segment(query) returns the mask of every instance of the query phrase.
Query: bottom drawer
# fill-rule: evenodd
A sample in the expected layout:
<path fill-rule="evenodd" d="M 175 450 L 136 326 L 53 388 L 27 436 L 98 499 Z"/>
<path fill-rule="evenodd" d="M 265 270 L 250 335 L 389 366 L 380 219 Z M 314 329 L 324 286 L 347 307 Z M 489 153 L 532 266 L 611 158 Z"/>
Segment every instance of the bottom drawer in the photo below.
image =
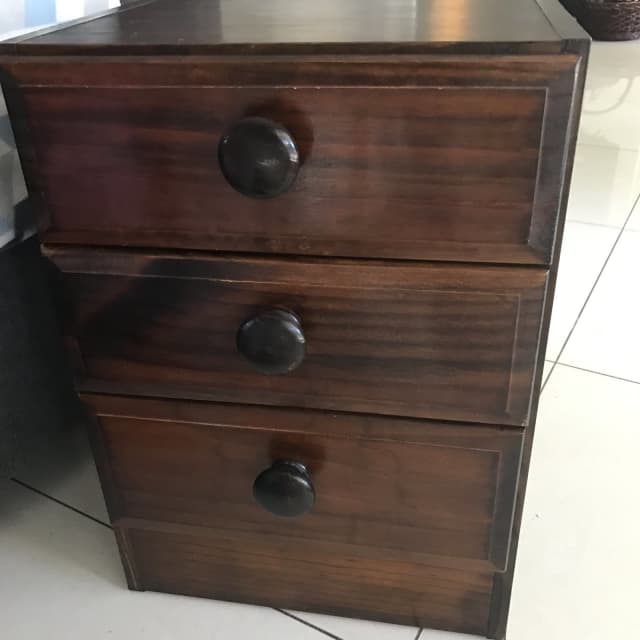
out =
<path fill-rule="evenodd" d="M 134 588 L 255 604 L 297 610 L 368 619 L 486 636 L 493 585 L 493 573 L 480 570 L 433 566 L 399 554 L 377 552 L 327 543 L 313 548 L 302 542 L 215 529 L 202 536 L 135 529 L 124 533 L 124 545 L 130 554 L 138 582 Z"/>
<path fill-rule="evenodd" d="M 267 604 L 280 607 L 320 611 L 480 633 L 486 632 L 493 575 L 506 567 L 522 440 L 522 430 L 437 423 L 416 420 L 256 407 L 90 395 L 84 397 L 98 414 L 95 448 L 112 519 L 118 531 L 133 587 Z"/>

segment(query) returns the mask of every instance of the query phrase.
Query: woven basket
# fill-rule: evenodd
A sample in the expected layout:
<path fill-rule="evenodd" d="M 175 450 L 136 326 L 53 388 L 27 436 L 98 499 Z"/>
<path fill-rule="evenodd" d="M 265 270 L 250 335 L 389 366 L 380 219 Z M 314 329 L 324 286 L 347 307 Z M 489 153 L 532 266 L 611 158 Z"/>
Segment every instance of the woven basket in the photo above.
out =
<path fill-rule="evenodd" d="M 628 40 L 640 38 L 640 0 L 561 0 L 567 9 L 574 15 L 585 29 L 590 33 L 593 38 L 600 40 Z"/>

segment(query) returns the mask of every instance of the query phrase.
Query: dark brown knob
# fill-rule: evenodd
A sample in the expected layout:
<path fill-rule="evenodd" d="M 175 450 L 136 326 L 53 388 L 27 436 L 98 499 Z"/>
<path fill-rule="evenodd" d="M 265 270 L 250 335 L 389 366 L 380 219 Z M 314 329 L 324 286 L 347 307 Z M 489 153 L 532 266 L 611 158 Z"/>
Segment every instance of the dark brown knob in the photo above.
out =
<path fill-rule="evenodd" d="M 315 501 L 315 491 L 305 465 L 299 462 L 287 460 L 278 460 L 268 469 L 259 474 L 254 483 L 253 489 L 254 499 L 267 511 L 277 516 L 284 517 L 300 517 L 311 510 Z"/>
<path fill-rule="evenodd" d="M 284 374 L 294 370 L 302 364 L 305 354 L 305 338 L 299 318 L 294 313 L 281 309 L 272 309 L 263 312 L 251 318 L 243 323 L 238 330 L 236 338 L 237 349 L 254 368 L 264 374 Z"/>
<path fill-rule="evenodd" d="M 298 150 L 290 133 L 283 126 L 264 118 L 252 117 L 244 119 L 233 125 L 220 142 L 218 151 L 220 167 L 226 179 L 233 188 L 247 196 L 257 198 L 271 198 L 287 191 L 296 178 L 300 163 Z"/>

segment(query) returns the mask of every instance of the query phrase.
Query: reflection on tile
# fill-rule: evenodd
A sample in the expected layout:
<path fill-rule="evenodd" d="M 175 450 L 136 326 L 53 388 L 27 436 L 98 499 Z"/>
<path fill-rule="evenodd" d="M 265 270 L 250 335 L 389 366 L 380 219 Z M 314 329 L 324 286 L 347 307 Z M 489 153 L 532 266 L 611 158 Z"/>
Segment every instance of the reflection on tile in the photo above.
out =
<path fill-rule="evenodd" d="M 640 442 L 638 419 L 640 415 L 639 386 L 558 365 L 542 397 L 527 493 L 507 638 L 517 640 L 593 640 L 640 637 L 640 618 L 637 614 L 637 577 L 640 573 L 640 556 L 637 552 L 637 541 L 640 528 L 640 475 L 637 459 Z"/>
<path fill-rule="evenodd" d="M 640 41 L 619 42 L 593 42 L 589 64 L 589 72 L 598 75 L 606 75 L 624 77 L 640 77 Z"/>
<path fill-rule="evenodd" d="M 361 620 L 342 618 L 333 616 L 291 611 L 293 615 L 333 634 L 338 636 L 344 640 L 414 640 L 419 630 L 414 627 L 393 625 Z M 457 634 L 441 633 L 433 636 L 433 640 L 445 640 L 468 637 Z M 421 639 L 425 636 L 423 631 Z"/>
<path fill-rule="evenodd" d="M 619 233 L 617 229 L 584 224 L 576 222 L 567 222 L 565 229 L 559 271 L 546 355 L 546 359 L 555 361 L 577 318 L 594 284 Z"/>
<path fill-rule="evenodd" d="M 609 147 L 578 145 L 575 161 L 567 216 L 568 220 L 605 225 L 622 228 L 640 191 L 640 151 L 632 151 Z"/>
<path fill-rule="evenodd" d="M 0 566 L 3 578 L 0 582 L 0 601 L 2 605 L 2 637 L 13 640 L 45 637 L 49 640 L 147 639 L 152 640 L 229 640 L 233 638 L 259 638 L 263 640 L 321 640 L 325 635 L 271 609 L 153 593 L 127 592 L 113 535 L 108 529 L 12 483 L 1 483 L 0 488 Z"/>
<path fill-rule="evenodd" d="M 640 42 L 605 43 L 596 42 L 592 45 L 579 138 L 579 143 L 614 147 L 636 150 L 640 149 L 640 119 L 636 116 L 640 108 Z"/>
<path fill-rule="evenodd" d="M 619 77 L 608 75 L 601 75 L 594 72 L 589 74 L 580 127 L 578 142 L 584 144 L 615 147 L 634 150 L 640 149 L 640 82 L 640 76 Z"/>
<path fill-rule="evenodd" d="M 560 359 L 563 363 L 640 382 L 640 299 L 638 281 L 640 270 L 640 233 L 625 231 L 615 249 Z"/>

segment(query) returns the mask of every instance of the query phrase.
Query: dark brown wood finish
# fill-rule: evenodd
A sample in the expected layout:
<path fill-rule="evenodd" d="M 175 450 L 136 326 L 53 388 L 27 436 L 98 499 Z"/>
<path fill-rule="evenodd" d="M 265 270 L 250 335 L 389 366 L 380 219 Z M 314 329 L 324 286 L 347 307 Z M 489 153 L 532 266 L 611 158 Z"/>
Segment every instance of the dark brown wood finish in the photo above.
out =
<path fill-rule="evenodd" d="M 90 433 L 130 587 L 243 601 L 505 637 L 507 615 L 589 45 L 588 38 L 555 0 L 417 0 L 344 0 L 319 3 L 309 0 L 159 0 L 47 34 L 0 44 L 0 74 L 33 201 L 54 262 L 60 266 L 75 316 L 69 339 L 86 399 L 99 416 Z M 267 118 L 291 131 L 302 165 L 289 190 L 271 200 L 258 202 L 232 190 L 217 165 L 218 142 L 234 123 L 254 115 Z M 279 327 L 258 336 L 250 359 L 294 370 L 279 376 L 259 374 L 235 350 L 241 323 L 271 311 L 300 319 L 302 359 L 281 359 Z M 306 491 L 295 508 L 300 517 L 282 520 L 267 511 L 291 512 L 278 503 L 279 481 L 262 496 L 260 508 L 251 496 L 254 479 L 279 459 L 305 465 L 275 468 Z M 239 158 L 258 168 L 272 159 Z"/>
<path fill-rule="evenodd" d="M 280 124 L 262 117 L 247 117 L 239 120 L 231 125 L 228 131 L 221 137 L 218 147 L 218 158 L 220 169 L 230 186 L 244 196 L 259 199 L 271 198 L 281 195 L 290 189 L 297 176 L 300 164 L 300 154 L 295 141 L 288 130 Z"/>
<path fill-rule="evenodd" d="M 236 335 L 236 349 L 256 371 L 265 374 L 285 374 L 295 370 L 303 363 L 306 353 L 306 340 L 300 319 L 295 313 L 281 308 L 276 307 L 259 312 L 249 318 L 241 324 Z"/>
<path fill-rule="evenodd" d="M 292 610 L 318 612 L 484 635 L 488 632 L 486 622 L 492 586 L 492 574 L 476 569 L 443 568 L 412 559 L 408 561 L 389 552 L 382 555 L 367 555 L 367 549 L 324 543 L 310 555 L 308 545 L 264 535 L 260 536 L 217 530 L 207 537 L 177 532 L 160 532 L 154 529 L 132 529 L 126 533 L 143 589 L 282 607 L 284 602 Z"/>
<path fill-rule="evenodd" d="M 8 67 L 21 92 L 38 161 L 36 181 L 44 193 L 49 212 L 42 212 L 45 241 L 342 256 L 548 264 L 557 221 L 564 127 L 573 88 L 576 57 L 482 58 L 467 60 L 446 57 L 380 62 L 251 60 L 190 63 L 176 66 L 171 60 L 136 64 L 121 62 L 60 62 L 18 63 Z M 287 127 L 299 149 L 303 167 L 287 192 L 267 201 L 238 193 L 229 184 L 218 164 L 218 145 L 228 130 L 248 115 L 265 117 Z"/>
<path fill-rule="evenodd" d="M 221 258 L 59 248 L 49 250 L 49 256 L 64 273 L 75 318 L 75 332 L 85 364 L 77 382 L 82 390 L 356 411 L 518 425 L 527 424 L 547 272 L 523 268 L 467 267 L 449 265 Z M 303 364 L 286 375 L 270 376 L 254 370 L 236 350 L 236 333 L 241 324 L 264 309 L 285 308 L 299 317 L 307 344 Z"/>
<path fill-rule="evenodd" d="M 294 518 L 303 516 L 310 512 L 316 504 L 316 493 L 313 480 L 310 476 L 308 467 L 305 463 L 289 458 L 280 458 L 270 463 L 269 467 L 258 474 L 253 483 L 253 495 L 256 502 L 269 513 L 280 518 Z"/>
<path fill-rule="evenodd" d="M 138 519 L 157 524 L 184 524 L 184 530 L 199 532 L 220 528 L 307 541 L 311 551 L 326 542 L 400 552 L 416 558 L 432 556 L 463 560 L 483 570 L 504 569 L 509 546 L 514 480 L 517 476 L 522 440 L 521 431 L 482 427 L 473 428 L 368 416 L 303 411 L 94 396 L 85 396 L 99 417 L 99 432 L 112 486 L 111 517 L 117 526 L 134 526 Z M 290 460 L 305 465 L 315 490 L 316 502 L 310 512 L 297 518 L 280 518 L 269 513 L 256 503 L 251 491 L 256 478 L 277 460 Z"/>
<path fill-rule="evenodd" d="M 116 52 L 139 53 L 204 53 L 259 52 L 263 54 L 288 52 L 391 53 L 418 52 L 440 47 L 446 50 L 458 50 L 467 45 L 485 51 L 557 52 L 562 50 L 563 38 L 536 5 L 535 0 L 484 0 L 480 3 L 463 0 L 367 0 L 325 0 L 321 3 L 310 0 L 264 0 L 258 5 L 250 0 L 157 0 L 141 7 L 125 8 L 99 20 L 91 20 L 39 36 L 30 36 L 2 45 L 0 50 L 30 53 L 74 53 L 108 55 Z"/>
<path fill-rule="evenodd" d="M 404 596 L 376 615 L 392 621 L 455 628 L 447 617 L 466 618 L 462 628 L 484 634 L 487 615 L 487 574 L 501 568 L 508 554 L 512 507 L 522 443 L 521 431 L 355 415 L 88 395 L 83 398 L 97 413 L 96 433 L 102 479 L 109 487 L 109 509 L 115 526 L 130 543 L 132 580 L 138 589 L 159 589 L 242 600 L 250 588 L 254 600 L 275 606 L 294 606 L 288 598 L 294 589 L 296 609 L 323 609 L 331 589 L 342 583 L 354 591 L 329 607 L 337 613 L 362 614 L 367 600 L 380 598 L 389 578 Z M 274 460 L 292 458 L 305 464 L 315 487 L 316 502 L 311 512 L 298 518 L 282 519 L 265 512 L 252 498 L 253 479 Z M 219 566 L 219 571 L 206 572 L 189 562 L 176 572 L 179 557 L 201 546 L 203 567 Z M 479 583 L 485 586 L 473 598 L 476 613 L 471 617 L 463 607 Z M 229 567 L 235 567 L 233 586 L 226 590 Z M 281 572 L 276 584 L 289 586 L 282 591 L 271 582 L 274 570 Z M 434 600 L 429 591 L 439 585 L 445 592 Z M 331 568 L 321 568 L 326 557 L 331 557 Z M 367 582 L 354 586 L 368 573 Z"/>

